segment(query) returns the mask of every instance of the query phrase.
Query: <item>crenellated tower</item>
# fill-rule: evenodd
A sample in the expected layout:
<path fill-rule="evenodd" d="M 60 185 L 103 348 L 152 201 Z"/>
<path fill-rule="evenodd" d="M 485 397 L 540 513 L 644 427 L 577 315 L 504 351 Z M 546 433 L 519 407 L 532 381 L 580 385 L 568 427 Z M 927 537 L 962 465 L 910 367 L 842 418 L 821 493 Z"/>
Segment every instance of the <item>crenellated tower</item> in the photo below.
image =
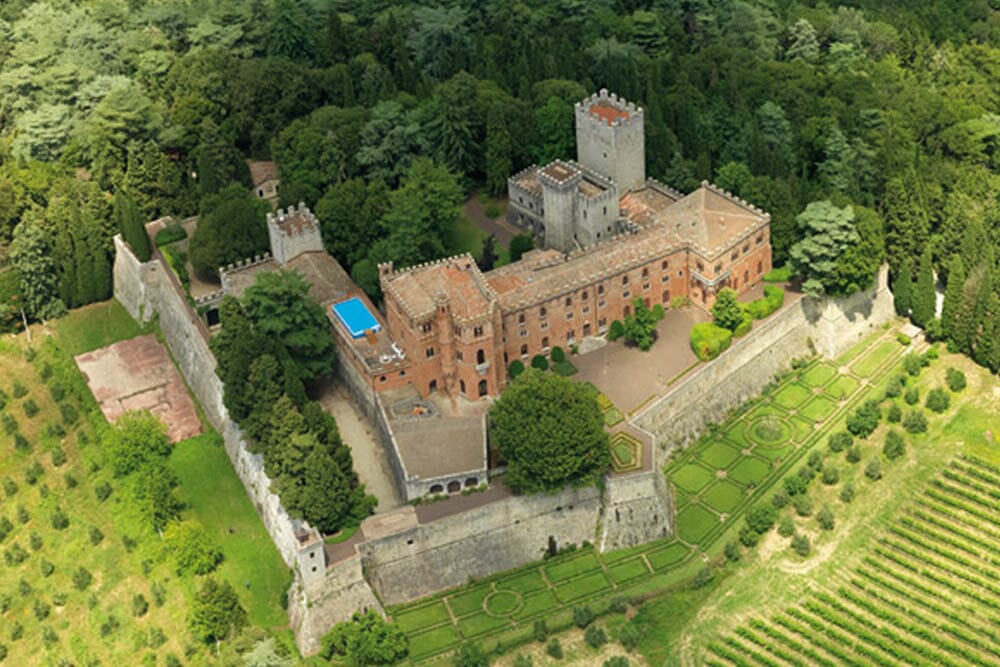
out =
<path fill-rule="evenodd" d="M 577 161 L 585 167 L 609 178 L 616 183 L 621 194 L 631 190 L 640 190 L 645 184 L 644 109 L 602 88 L 599 92 L 575 104 Z"/>

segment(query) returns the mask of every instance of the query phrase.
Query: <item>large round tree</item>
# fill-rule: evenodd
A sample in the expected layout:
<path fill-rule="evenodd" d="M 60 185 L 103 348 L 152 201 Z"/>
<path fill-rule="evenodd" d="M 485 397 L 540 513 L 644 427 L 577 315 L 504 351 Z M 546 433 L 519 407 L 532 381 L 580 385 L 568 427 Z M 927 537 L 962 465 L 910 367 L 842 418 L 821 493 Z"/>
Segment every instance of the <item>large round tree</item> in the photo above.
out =
<path fill-rule="evenodd" d="M 534 492 L 559 489 L 567 485 L 581 486 L 595 482 L 609 467 L 611 460 L 608 437 L 603 428 L 603 420 L 595 389 L 590 386 L 535 369 L 528 369 L 512 382 L 490 410 L 490 434 L 492 442 L 499 447 L 508 464 L 506 483 L 517 492 Z"/>

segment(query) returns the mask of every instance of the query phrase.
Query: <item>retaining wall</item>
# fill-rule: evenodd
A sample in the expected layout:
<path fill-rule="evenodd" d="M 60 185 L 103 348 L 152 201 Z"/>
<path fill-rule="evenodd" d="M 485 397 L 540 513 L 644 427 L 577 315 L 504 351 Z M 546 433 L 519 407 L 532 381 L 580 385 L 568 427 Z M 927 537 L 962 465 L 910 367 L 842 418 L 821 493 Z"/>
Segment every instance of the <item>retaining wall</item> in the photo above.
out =
<path fill-rule="evenodd" d="M 114 240 L 116 251 L 113 275 L 115 296 L 135 320 L 146 321 L 157 315 L 162 333 L 175 362 L 201 405 L 209 422 L 222 435 L 226 451 L 264 525 L 286 564 L 294 568 L 298 546 L 292 521 L 281 505 L 278 496 L 270 492 L 270 480 L 265 473 L 261 456 L 250 453 L 238 425 L 230 419 L 223 403 L 223 384 L 215 372 L 217 363 L 208 345 L 208 333 L 200 319 L 189 306 L 174 275 L 166 265 L 156 257 L 147 262 L 140 262 L 117 235 Z"/>

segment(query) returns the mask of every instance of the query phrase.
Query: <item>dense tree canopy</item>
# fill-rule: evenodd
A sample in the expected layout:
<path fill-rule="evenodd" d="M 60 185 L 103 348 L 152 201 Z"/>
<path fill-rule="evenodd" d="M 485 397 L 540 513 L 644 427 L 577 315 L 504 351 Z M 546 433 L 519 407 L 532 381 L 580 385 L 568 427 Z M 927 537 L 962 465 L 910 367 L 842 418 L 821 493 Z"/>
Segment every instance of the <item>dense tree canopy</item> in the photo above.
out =
<path fill-rule="evenodd" d="M 489 416 L 490 436 L 509 464 L 505 483 L 518 492 L 533 492 L 558 489 L 569 484 L 576 485 L 593 483 L 610 465 L 610 451 L 595 388 L 551 373 L 547 373 L 531 368 L 522 373 L 507 388 L 491 409 Z"/>

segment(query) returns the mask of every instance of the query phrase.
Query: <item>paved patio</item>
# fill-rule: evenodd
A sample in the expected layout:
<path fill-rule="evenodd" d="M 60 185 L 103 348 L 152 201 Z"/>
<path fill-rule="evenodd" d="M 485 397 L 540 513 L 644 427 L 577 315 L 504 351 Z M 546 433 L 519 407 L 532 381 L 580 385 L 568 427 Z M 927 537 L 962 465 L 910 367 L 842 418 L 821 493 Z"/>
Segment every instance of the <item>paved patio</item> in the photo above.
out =
<path fill-rule="evenodd" d="M 692 306 L 677 310 L 668 310 L 665 317 L 657 326 L 658 338 L 649 351 L 645 352 L 626 346 L 623 340 L 612 342 L 597 350 L 573 357 L 572 361 L 579 371 L 572 379 L 591 382 L 611 400 L 619 410 L 626 414 L 638 407 L 651 397 L 659 395 L 666 391 L 668 382 L 698 361 L 691 349 L 689 339 L 691 327 L 700 322 L 709 321 L 712 316 L 700 309 Z"/>

